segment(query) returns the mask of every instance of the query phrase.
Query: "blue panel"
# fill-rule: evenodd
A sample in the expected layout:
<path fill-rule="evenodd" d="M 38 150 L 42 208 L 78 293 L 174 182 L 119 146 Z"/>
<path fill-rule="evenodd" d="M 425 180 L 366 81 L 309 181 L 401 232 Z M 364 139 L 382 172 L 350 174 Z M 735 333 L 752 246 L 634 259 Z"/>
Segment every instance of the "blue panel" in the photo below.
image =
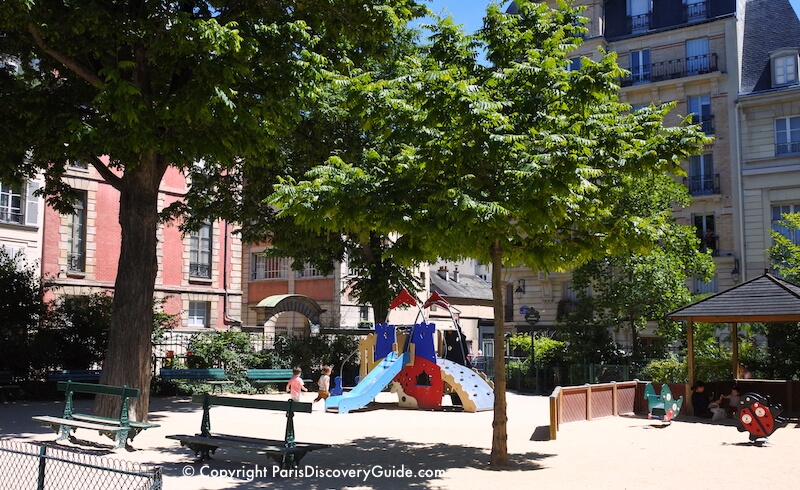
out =
<path fill-rule="evenodd" d="M 396 341 L 395 326 L 387 323 L 380 323 L 375 326 L 376 343 L 375 352 L 373 361 L 377 361 L 386 357 L 392 350 L 392 346 Z"/>
<path fill-rule="evenodd" d="M 423 323 L 414 325 L 412 333 L 411 343 L 415 345 L 414 354 L 430 361 L 436 364 L 436 353 L 434 339 L 435 329 L 435 325 L 423 322 Z"/>

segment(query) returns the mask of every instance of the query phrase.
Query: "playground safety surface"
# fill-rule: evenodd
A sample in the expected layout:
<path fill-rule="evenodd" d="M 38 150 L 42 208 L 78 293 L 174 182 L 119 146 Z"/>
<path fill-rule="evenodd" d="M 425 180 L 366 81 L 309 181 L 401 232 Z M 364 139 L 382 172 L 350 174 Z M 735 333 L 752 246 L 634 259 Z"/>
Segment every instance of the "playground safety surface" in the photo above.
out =
<path fill-rule="evenodd" d="M 738 432 L 732 420 L 717 425 L 682 415 L 669 426 L 634 415 L 563 424 L 556 441 L 546 441 L 549 412 L 548 397 L 507 393 L 509 468 L 499 471 L 489 470 L 493 412 L 465 413 L 449 409 L 434 412 L 396 408 L 395 395 L 384 391 L 368 408 L 346 414 L 326 413 L 319 402 L 312 414 L 295 414 L 297 441 L 330 444 L 334 447 L 309 453 L 295 474 L 281 474 L 265 455 L 221 448 L 210 462 L 196 462 L 190 451 L 164 436 L 199 431 L 202 409 L 185 398 L 151 398 L 150 420 L 161 427 L 141 432 L 132 443 L 134 449 L 111 451 L 112 441 L 93 432 L 79 429 L 76 441 L 57 446 L 162 467 L 166 490 L 293 488 L 302 489 L 487 488 L 646 489 L 676 484 L 716 490 L 730 481 L 738 488 L 791 488 L 796 486 L 795 462 L 800 451 L 800 432 L 794 420 L 774 433 L 763 447 L 752 446 L 746 433 Z M 0 438 L 17 441 L 54 443 L 55 433 L 31 420 L 32 415 L 59 415 L 63 402 L 17 402 L 0 405 Z M 282 439 L 286 420 L 283 413 L 220 407 L 211 409 L 212 426 L 215 432 Z M 285 399 L 286 395 L 256 395 L 264 399 Z M 303 401 L 312 401 L 316 393 L 303 393 Z M 79 399 L 78 405 L 91 402 Z M 72 488 L 81 489 L 80 481 Z"/>

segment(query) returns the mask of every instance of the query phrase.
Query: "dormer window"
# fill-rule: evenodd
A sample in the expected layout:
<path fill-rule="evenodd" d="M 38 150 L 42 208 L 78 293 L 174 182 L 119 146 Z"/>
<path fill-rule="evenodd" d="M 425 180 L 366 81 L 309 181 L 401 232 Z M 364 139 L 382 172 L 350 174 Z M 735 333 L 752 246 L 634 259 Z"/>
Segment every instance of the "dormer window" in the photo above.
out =
<path fill-rule="evenodd" d="M 798 53 L 796 49 L 787 50 L 783 49 L 770 54 L 772 67 L 772 73 L 773 87 L 777 87 L 789 85 L 793 85 L 798 83 Z"/>

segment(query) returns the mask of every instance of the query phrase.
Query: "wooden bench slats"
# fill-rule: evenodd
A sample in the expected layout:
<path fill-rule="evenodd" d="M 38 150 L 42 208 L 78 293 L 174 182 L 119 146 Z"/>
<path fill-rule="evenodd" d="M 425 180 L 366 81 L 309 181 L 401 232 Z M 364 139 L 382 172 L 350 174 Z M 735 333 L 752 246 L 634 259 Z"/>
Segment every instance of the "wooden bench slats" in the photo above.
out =
<path fill-rule="evenodd" d="M 119 423 L 119 420 L 115 419 L 85 414 L 73 414 L 73 418 L 76 420 L 81 420 L 106 424 L 115 424 Z M 145 429 L 151 428 L 160 427 L 160 424 L 147 423 L 143 422 L 135 421 L 128 421 L 129 425 L 136 428 Z"/>
<path fill-rule="evenodd" d="M 243 408 L 265 409 L 270 410 L 288 411 L 290 407 L 289 401 L 266 400 L 246 398 L 219 396 L 208 394 L 194 394 L 192 397 L 192 402 L 202 404 L 207 396 L 209 405 L 216 405 Z M 293 402 L 291 407 L 294 412 L 312 413 L 313 404 L 306 402 Z"/>
<path fill-rule="evenodd" d="M 128 429 L 117 425 L 94 423 L 72 419 L 68 419 L 50 416 L 35 416 L 31 418 L 44 423 L 47 425 L 67 425 L 72 427 L 83 428 L 93 430 L 115 432 L 119 432 Z"/>
<path fill-rule="evenodd" d="M 206 393 L 192 396 L 192 403 L 203 403 L 203 415 L 199 434 L 193 435 L 182 434 L 166 436 L 167 438 L 177 440 L 192 450 L 201 460 L 210 459 L 210 453 L 214 453 L 219 447 L 230 447 L 266 453 L 283 468 L 295 468 L 308 451 L 330 447 L 324 444 L 296 443 L 293 418 L 296 411 L 311 413 L 312 404 L 292 401 L 281 401 L 212 395 Z M 240 408 L 265 409 L 286 412 L 286 424 L 284 440 L 264 439 L 242 436 L 212 433 L 210 423 L 210 410 L 213 405 Z"/>
<path fill-rule="evenodd" d="M 129 420 L 129 399 L 140 397 L 140 390 L 136 388 L 65 381 L 57 382 L 58 389 L 66 392 L 63 417 L 41 416 L 31 417 L 54 429 L 58 435 L 56 441 L 66 439 L 78 428 L 96 430 L 103 434 L 113 436 L 116 442 L 115 449 L 124 447 L 128 439 L 132 439 L 141 431 L 149 428 L 158 427 L 160 425 Z M 118 418 L 101 417 L 87 414 L 78 414 L 73 412 L 73 393 L 83 393 L 110 396 L 118 396 L 121 400 Z"/>
<path fill-rule="evenodd" d="M 227 376 L 224 370 L 225 369 L 217 368 L 176 369 L 161 368 L 160 375 L 163 379 L 170 380 L 178 379 L 199 380 L 207 380 L 226 381 Z"/>

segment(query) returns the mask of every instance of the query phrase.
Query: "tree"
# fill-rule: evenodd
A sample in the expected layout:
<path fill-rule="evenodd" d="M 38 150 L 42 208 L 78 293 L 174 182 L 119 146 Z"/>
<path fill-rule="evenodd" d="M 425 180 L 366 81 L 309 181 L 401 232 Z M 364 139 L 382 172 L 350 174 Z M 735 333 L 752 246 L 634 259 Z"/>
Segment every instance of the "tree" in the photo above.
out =
<path fill-rule="evenodd" d="M 708 281 L 713 273 L 714 263 L 710 253 L 700 251 L 699 241 L 692 226 L 676 224 L 673 215 L 673 205 L 688 205 L 690 198 L 685 187 L 666 174 L 658 174 L 648 178 L 637 179 L 630 188 L 630 192 L 618 201 L 614 214 L 622 216 L 630 215 L 647 216 L 654 231 L 655 246 L 644 253 L 634 250 L 616 249 L 613 255 L 590 261 L 573 272 L 573 287 L 577 293 L 579 302 L 588 302 L 580 311 L 586 314 L 586 321 L 599 327 L 602 331 L 627 329 L 632 340 L 630 357 L 637 360 L 640 356 L 638 334 L 649 321 L 657 321 L 659 329 L 668 340 L 674 340 L 675 323 L 664 315 L 671 311 L 692 301 L 692 293 L 686 286 L 687 280 L 696 275 Z"/>
<path fill-rule="evenodd" d="M 384 50 L 387 34 L 425 10 L 412 0 L 380 0 L 366 5 L 359 0 L 346 0 L 321 5 L 313 2 L 231 2 L 223 0 L 194 0 L 179 2 L 112 2 L 93 0 L 83 2 L 10 0 L 0 3 L 0 52 L 6 61 L 0 76 L 0 102 L 6 111 L 0 126 L 0 180 L 17 183 L 43 169 L 48 203 L 68 212 L 75 194 L 62 178 L 68 161 L 86 160 L 120 196 L 121 246 L 108 348 L 101 383 L 138 386 L 144 395 L 131 406 L 135 419 L 146 420 L 149 396 L 153 291 L 157 271 L 156 232 L 159 220 L 158 188 L 169 166 L 185 170 L 202 163 L 205 174 L 216 176 L 205 189 L 194 189 L 211 200 L 221 191 L 220 205 L 227 203 L 226 182 L 245 162 L 262 172 L 281 173 L 279 139 L 292 126 L 326 70 L 335 70 L 352 60 Z M 104 396 L 94 410 L 109 417 L 117 408 Z"/>
<path fill-rule="evenodd" d="M 401 152 L 376 158 L 373 168 L 362 168 L 339 159 L 309 173 L 305 181 L 279 184 L 274 202 L 301 224 L 325 219 L 338 224 L 361 219 L 383 233 L 396 233 L 428 255 L 448 258 L 470 257 L 492 264 L 495 338 L 495 398 L 491 466 L 507 466 L 507 451 L 504 344 L 503 265 L 521 264 L 540 270 L 564 270 L 621 250 L 648 250 L 658 237 L 647 215 L 615 215 L 615 203 L 626 196 L 637 179 L 680 171 L 680 164 L 709 140 L 686 120 L 678 127 L 664 127 L 663 120 L 672 104 L 634 112 L 616 96 L 622 72 L 611 53 L 596 61 L 583 58 L 580 70 L 568 71 L 569 53 L 576 48 L 584 31 L 578 11 L 560 3 L 560 11 L 527 1 L 518 1 L 519 14 L 506 16 L 496 4 L 489 7 L 482 31 L 467 37 L 449 19 L 439 20 L 423 56 L 406 58 L 404 74 L 389 80 L 376 78 L 369 96 L 371 107 L 370 127 L 386 138 L 402 141 Z M 351 192 L 356 192 L 360 202 L 367 195 L 383 197 L 382 206 L 369 208 L 351 203 Z M 490 67 L 477 62 L 484 51 Z"/>
<path fill-rule="evenodd" d="M 800 213 L 787 213 L 782 216 L 782 220 L 779 223 L 780 229 L 771 231 L 771 236 L 773 241 L 773 245 L 767 249 L 767 253 L 774 267 L 781 275 L 786 280 L 795 284 L 800 283 L 800 245 L 794 242 L 800 228 Z"/>

